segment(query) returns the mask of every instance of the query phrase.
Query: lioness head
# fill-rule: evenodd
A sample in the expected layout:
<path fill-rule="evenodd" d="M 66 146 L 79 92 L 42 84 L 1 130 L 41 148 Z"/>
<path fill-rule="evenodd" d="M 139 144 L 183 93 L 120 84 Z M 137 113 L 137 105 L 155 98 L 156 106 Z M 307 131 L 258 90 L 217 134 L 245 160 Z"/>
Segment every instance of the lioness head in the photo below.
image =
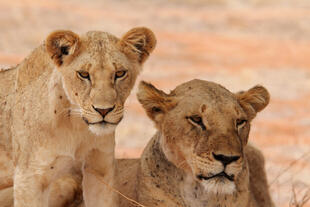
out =
<path fill-rule="evenodd" d="M 155 47 L 156 41 L 154 33 L 145 27 L 131 29 L 120 39 L 105 32 L 93 31 L 87 33 L 81 37 L 70 31 L 57 31 L 49 35 L 45 43 L 47 51 L 61 75 L 65 92 L 72 104 L 78 105 L 83 120 L 89 125 L 89 129 L 96 134 L 101 134 L 114 127 L 122 120 L 124 103 L 130 93 L 143 64 Z"/>
<path fill-rule="evenodd" d="M 244 155 L 244 148 L 248 141 L 251 122 L 258 112 L 265 108 L 269 102 L 269 93 L 263 86 L 256 86 L 246 91 L 234 94 L 218 84 L 201 80 L 192 80 L 179 86 L 169 94 L 164 93 L 148 83 L 141 82 L 139 86 L 138 99 L 145 109 L 149 117 L 153 120 L 161 135 L 160 140 L 161 147 L 167 159 L 177 167 L 182 169 L 197 182 L 201 184 L 206 191 L 229 194 L 234 192 L 236 188 L 236 183 L 238 179 L 242 179 L 240 176 L 246 169 L 247 164 Z"/>

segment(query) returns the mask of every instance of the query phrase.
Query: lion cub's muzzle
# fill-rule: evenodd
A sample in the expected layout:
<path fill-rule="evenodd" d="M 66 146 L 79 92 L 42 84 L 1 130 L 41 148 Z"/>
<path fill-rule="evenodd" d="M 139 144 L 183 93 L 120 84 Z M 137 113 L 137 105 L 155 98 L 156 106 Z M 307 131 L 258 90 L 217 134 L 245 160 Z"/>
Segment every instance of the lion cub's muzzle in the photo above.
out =
<path fill-rule="evenodd" d="M 89 125 L 104 125 L 108 124 L 113 125 L 118 125 L 121 120 L 122 120 L 123 116 L 123 111 L 122 107 L 117 107 L 114 105 L 113 107 L 107 108 L 97 108 L 93 106 L 92 107 L 94 111 L 94 113 L 96 113 L 98 117 L 97 119 L 102 119 L 98 121 L 91 121 L 88 119 L 84 117 L 83 118 L 84 121 Z M 99 115 L 101 116 L 98 116 Z"/>
<path fill-rule="evenodd" d="M 85 114 L 83 114 L 88 116 L 86 117 L 83 116 L 83 119 L 89 127 L 90 131 L 99 136 L 100 135 L 108 134 L 113 132 L 118 124 L 119 124 L 123 117 L 123 111 L 124 113 L 123 106 L 121 106 L 115 105 L 115 106 L 108 108 L 100 108 L 92 107 L 91 113 Z"/>

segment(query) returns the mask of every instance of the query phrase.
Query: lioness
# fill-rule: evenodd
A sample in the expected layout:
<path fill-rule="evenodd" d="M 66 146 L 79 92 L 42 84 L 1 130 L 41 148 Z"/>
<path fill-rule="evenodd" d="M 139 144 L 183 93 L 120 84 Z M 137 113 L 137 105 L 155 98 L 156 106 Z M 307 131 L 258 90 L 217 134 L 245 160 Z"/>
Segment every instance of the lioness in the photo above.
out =
<path fill-rule="evenodd" d="M 119 187 L 125 195 L 129 195 L 143 205 L 150 207 L 160 206 L 165 207 L 269 207 L 274 206 L 269 194 L 264 166 L 264 159 L 260 151 L 247 143 L 250 129 L 250 124 L 257 113 L 266 107 L 269 102 L 269 93 L 263 86 L 256 86 L 247 91 L 235 94 L 216 83 L 200 80 L 193 80 L 180 85 L 169 94 L 168 94 L 143 81 L 139 86 L 138 99 L 145 109 L 147 114 L 154 122 L 158 130 L 145 149 L 140 160 L 121 160 L 118 167 Z M 122 206 L 129 206 L 129 202 L 122 198 Z"/>
<path fill-rule="evenodd" d="M 0 71 L 0 150 L 6 152 L 8 158 L 12 158 L 14 165 L 14 207 L 43 207 L 48 206 L 49 185 L 60 176 L 75 174 L 77 170 L 81 170 L 83 175 L 82 187 L 84 200 L 87 207 L 104 206 L 110 207 L 117 206 L 112 192 L 100 183 L 97 178 L 90 172 L 95 172 L 105 179 L 108 184 L 113 186 L 114 178 L 114 150 L 115 142 L 114 138 L 115 128 L 123 116 L 124 104 L 145 61 L 156 45 L 156 40 L 153 32 L 146 28 L 133 28 L 120 39 L 105 32 L 93 31 L 80 36 L 70 31 L 57 31 L 50 34 L 44 43 L 36 49 L 20 64 L 16 68 Z M 65 194 L 63 199 L 53 200 L 53 206 L 67 205 L 69 194 Z M 67 183 L 65 178 L 61 180 L 65 184 L 71 183 L 69 175 Z M 76 195 L 70 194 L 71 199 L 75 199 Z M 11 182 L 0 181 L 7 185 Z"/>

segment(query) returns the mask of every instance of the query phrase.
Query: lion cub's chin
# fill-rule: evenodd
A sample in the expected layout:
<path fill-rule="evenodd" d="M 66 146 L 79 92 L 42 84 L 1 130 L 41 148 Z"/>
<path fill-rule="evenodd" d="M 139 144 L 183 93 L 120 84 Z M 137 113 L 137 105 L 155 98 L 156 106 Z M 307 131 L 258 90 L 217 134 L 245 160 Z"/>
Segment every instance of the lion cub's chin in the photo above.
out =
<path fill-rule="evenodd" d="M 236 188 L 235 183 L 226 179 L 227 178 L 212 178 L 214 179 L 206 180 L 200 182 L 205 191 L 205 192 L 217 194 L 232 194 L 235 192 Z"/>
<path fill-rule="evenodd" d="M 99 124 L 89 125 L 89 130 L 93 133 L 98 136 L 101 136 L 108 135 L 114 132 L 116 127 L 116 125 L 108 124 L 101 123 L 103 124 Z"/>

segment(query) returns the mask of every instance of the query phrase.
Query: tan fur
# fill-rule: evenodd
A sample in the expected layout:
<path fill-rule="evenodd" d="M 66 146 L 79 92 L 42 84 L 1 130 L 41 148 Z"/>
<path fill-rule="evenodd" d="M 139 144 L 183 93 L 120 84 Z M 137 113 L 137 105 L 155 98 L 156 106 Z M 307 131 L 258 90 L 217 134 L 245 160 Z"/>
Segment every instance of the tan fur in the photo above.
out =
<path fill-rule="evenodd" d="M 217 84 L 200 80 L 193 80 L 179 86 L 168 95 L 143 81 L 140 85 L 138 97 L 150 118 L 154 121 L 158 131 L 146 147 L 141 158 L 137 172 L 137 185 L 130 191 L 133 198 L 147 207 L 159 206 L 164 207 L 249 207 L 269 207 L 274 206 L 269 194 L 264 164 L 264 158 L 260 151 L 247 143 L 250 126 L 250 122 L 255 116 L 257 112 L 262 110 L 269 103 L 269 93 L 263 86 L 256 86 L 246 92 L 234 94 Z M 223 164 L 215 158 L 218 154 L 228 156 L 240 156 L 224 168 Z M 223 171 L 234 178 L 231 182 L 227 177 L 220 176 L 209 178 Z M 201 117 L 202 121 L 201 125 L 189 120 L 192 116 Z M 133 176 L 129 173 L 117 178 L 121 180 Z M 117 171 L 127 171 L 124 162 Z M 242 125 L 236 126 L 237 120 L 247 120 Z M 124 189 L 120 184 L 119 189 Z M 127 183 L 128 186 L 134 183 Z M 129 193 L 124 190 L 124 194 Z"/>
<path fill-rule="evenodd" d="M 104 32 L 94 31 L 81 36 L 69 31 L 57 31 L 50 34 L 45 42 L 31 53 L 20 65 L 9 70 L 0 71 L 0 149 L 1 161 L 0 188 L 6 188 L 13 183 L 7 180 L 14 174 L 14 207 L 29 207 L 56 206 L 67 206 L 72 200 L 76 200 L 81 195 L 81 187 L 78 182 L 82 180 L 83 196 L 86 207 L 99 206 L 117 206 L 114 194 L 99 182 L 90 171 L 94 171 L 104 178 L 106 182 L 113 186 L 114 180 L 114 148 L 115 144 L 114 135 L 116 125 L 122 120 L 124 104 L 132 88 L 144 62 L 155 47 L 156 41 L 154 34 L 148 28 L 134 28 L 125 34 L 123 38 L 119 39 L 112 35 Z M 115 75 L 117 71 L 127 71 L 124 76 L 117 79 Z M 98 111 L 112 108 L 104 117 Z M 84 78 L 80 75 L 80 71 L 89 73 L 89 78 Z M 49 193 L 54 194 L 49 200 Z M 3 192 L 7 194 L 9 188 Z M 0 198 L 4 198 L 1 193 Z M 5 199 L 3 203 L 9 201 Z"/>
<path fill-rule="evenodd" d="M 131 199 L 137 200 L 137 190 L 138 179 L 137 175 L 139 174 L 139 169 L 140 159 L 119 159 L 121 160 L 117 160 L 116 169 L 116 184 L 115 188 L 125 195 Z M 121 196 L 119 196 L 119 206 L 122 207 L 137 206 L 132 204 L 132 202 L 125 198 Z"/>

